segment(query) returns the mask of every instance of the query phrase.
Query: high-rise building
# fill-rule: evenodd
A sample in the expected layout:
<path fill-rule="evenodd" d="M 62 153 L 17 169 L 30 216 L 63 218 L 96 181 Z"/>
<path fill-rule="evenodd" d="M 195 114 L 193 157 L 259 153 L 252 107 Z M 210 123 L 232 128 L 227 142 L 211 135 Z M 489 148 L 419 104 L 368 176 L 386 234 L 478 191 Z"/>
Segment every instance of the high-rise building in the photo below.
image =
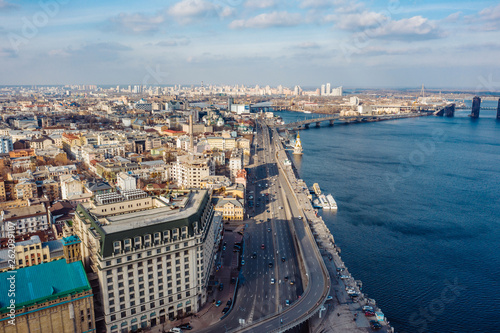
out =
<path fill-rule="evenodd" d="M 331 85 L 332 84 L 328 83 L 326 85 L 326 93 L 327 97 L 329 95 L 331 95 Z"/>
<path fill-rule="evenodd" d="M 114 193 L 95 196 L 95 201 L 87 208 L 79 205 L 76 211 L 74 221 L 74 230 L 82 241 L 82 253 L 86 268 L 96 274 L 100 288 L 100 299 L 102 300 L 104 323 L 107 332 L 127 332 L 154 326 L 199 310 L 208 300 L 207 288 L 222 230 L 222 217 L 214 211 L 210 193 L 206 190 L 188 191 L 178 191 L 169 199 L 161 197 L 149 197 L 143 191 L 138 190 L 126 196 Z"/>
<path fill-rule="evenodd" d="M 473 118 L 479 118 L 481 99 L 481 98 L 477 96 L 476 95 L 473 99 L 472 104 L 472 108 L 470 117 Z"/>
<path fill-rule="evenodd" d="M 326 95 L 326 88 L 324 84 L 322 85 L 321 86 L 321 94 L 319 95 L 324 96 Z"/>

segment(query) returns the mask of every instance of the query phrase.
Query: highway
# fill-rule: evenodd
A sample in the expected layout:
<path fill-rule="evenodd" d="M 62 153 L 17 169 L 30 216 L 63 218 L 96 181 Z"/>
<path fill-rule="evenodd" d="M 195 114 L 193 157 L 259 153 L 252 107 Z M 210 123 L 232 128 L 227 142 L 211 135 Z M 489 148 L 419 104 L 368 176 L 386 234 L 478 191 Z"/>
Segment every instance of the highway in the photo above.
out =
<path fill-rule="evenodd" d="M 244 236 L 244 264 L 241 269 L 239 287 L 233 309 L 224 319 L 209 327 L 198 332 L 276 332 L 299 324 L 313 314 L 323 303 L 329 292 L 330 283 L 328 274 L 308 226 L 307 227 L 297 204 L 283 172 L 278 172 L 274 149 L 268 128 L 264 124 L 262 129 L 259 125 L 256 140 L 256 162 L 250 170 L 247 197 L 253 196 L 254 208 L 248 210 L 252 219 L 248 221 Z M 309 288 L 303 286 L 292 233 L 296 234 L 308 270 Z M 275 279 L 275 283 L 271 284 L 271 279 Z"/>

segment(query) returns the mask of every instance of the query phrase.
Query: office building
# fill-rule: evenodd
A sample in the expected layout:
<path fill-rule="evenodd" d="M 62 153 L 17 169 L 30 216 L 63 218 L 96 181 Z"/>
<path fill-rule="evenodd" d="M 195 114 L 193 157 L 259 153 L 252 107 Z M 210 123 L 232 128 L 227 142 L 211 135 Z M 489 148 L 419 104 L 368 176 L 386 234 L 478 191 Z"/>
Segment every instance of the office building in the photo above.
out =
<path fill-rule="evenodd" d="M 209 190 L 179 191 L 169 198 L 147 196 L 142 190 L 126 191 L 122 194 L 112 193 L 97 196 L 88 209 L 79 204 L 75 215 L 74 230 L 82 241 L 82 253 L 86 269 L 97 274 L 103 307 L 106 332 L 127 332 L 158 325 L 190 313 L 195 313 L 208 301 L 207 288 L 216 250 L 219 244 L 222 228 L 222 217 L 214 211 Z"/>

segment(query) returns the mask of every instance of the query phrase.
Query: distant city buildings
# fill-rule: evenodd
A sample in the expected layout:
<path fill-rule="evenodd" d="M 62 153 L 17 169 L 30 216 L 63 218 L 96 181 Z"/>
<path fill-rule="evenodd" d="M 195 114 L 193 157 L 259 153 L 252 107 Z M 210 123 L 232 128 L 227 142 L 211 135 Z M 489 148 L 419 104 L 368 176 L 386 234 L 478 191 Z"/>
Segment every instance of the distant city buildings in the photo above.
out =
<path fill-rule="evenodd" d="M 330 83 L 327 83 L 325 87 L 325 85 L 321 85 L 321 89 L 320 94 L 322 96 L 330 96 L 339 97 L 343 96 L 343 87 L 341 86 L 332 89 Z"/>

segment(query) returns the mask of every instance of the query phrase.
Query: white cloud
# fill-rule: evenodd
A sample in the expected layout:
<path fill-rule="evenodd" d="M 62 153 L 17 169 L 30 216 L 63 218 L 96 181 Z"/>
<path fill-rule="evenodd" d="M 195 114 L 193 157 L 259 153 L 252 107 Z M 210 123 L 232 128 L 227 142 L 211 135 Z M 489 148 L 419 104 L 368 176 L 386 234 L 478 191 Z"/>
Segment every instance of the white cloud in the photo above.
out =
<path fill-rule="evenodd" d="M 10 3 L 4 0 L 0 0 L 0 11 L 2 10 L 6 10 L 15 9 L 19 7 L 18 5 Z"/>
<path fill-rule="evenodd" d="M 186 38 L 181 38 L 177 39 L 173 39 L 161 41 L 156 43 L 155 45 L 165 47 L 184 46 L 190 44 L 190 40 Z"/>
<path fill-rule="evenodd" d="M 374 29 L 372 29 L 368 35 L 371 37 L 380 37 L 388 39 L 407 40 L 409 41 L 416 40 L 441 38 L 445 35 L 438 27 L 436 23 L 420 16 L 414 16 L 414 17 L 398 20 L 389 21 L 386 23 Z"/>
<path fill-rule="evenodd" d="M 334 21 L 337 27 L 343 30 L 355 31 L 373 27 L 384 24 L 388 19 L 385 15 L 374 12 L 364 11 L 359 13 L 341 14 L 334 14 L 326 16 L 325 19 L 327 21 Z"/>
<path fill-rule="evenodd" d="M 169 8 L 168 12 L 173 18 L 182 23 L 190 23 L 193 19 L 203 17 L 217 17 L 224 18 L 233 15 L 235 11 L 234 8 L 227 6 L 223 6 L 204 0 L 182 0 Z"/>
<path fill-rule="evenodd" d="M 124 13 L 120 13 L 120 14 L 110 19 L 113 29 L 123 32 L 132 33 L 138 33 L 136 34 L 152 32 L 159 30 L 159 26 L 165 21 L 165 17 L 161 13 L 154 15 L 147 15 L 139 13 L 131 14 Z"/>
<path fill-rule="evenodd" d="M 481 29 L 481 30 L 488 31 L 494 31 L 500 29 L 500 3 L 498 6 L 486 8 L 482 10 L 479 12 L 480 22 L 484 23 Z"/>
<path fill-rule="evenodd" d="M 321 47 L 315 42 L 303 42 L 299 44 L 295 47 L 302 49 L 308 49 L 317 48 Z"/>
<path fill-rule="evenodd" d="M 228 26 L 233 29 L 252 28 L 284 27 L 287 27 L 299 25 L 302 21 L 300 14 L 296 13 L 290 13 L 285 11 L 281 12 L 274 11 L 270 13 L 264 13 L 248 19 L 235 20 Z"/>
<path fill-rule="evenodd" d="M 245 7 L 252 8 L 256 8 L 261 9 L 273 7 L 277 5 L 277 1 L 275 0 L 247 0 L 244 4 Z"/>

